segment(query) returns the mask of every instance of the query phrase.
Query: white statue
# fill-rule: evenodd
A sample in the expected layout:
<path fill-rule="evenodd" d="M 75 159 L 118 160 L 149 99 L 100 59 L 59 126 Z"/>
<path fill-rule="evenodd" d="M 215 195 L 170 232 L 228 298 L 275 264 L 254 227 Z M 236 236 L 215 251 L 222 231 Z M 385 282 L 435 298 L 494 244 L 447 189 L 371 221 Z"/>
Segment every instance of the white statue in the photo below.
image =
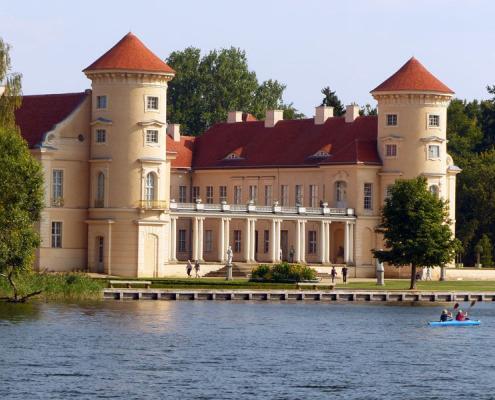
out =
<path fill-rule="evenodd" d="M 229 245 L 226 253 L 227 257 L 227 265 L 230 266 L 232 265 L 233 256 L 233 252 L 231 246 Z"/>

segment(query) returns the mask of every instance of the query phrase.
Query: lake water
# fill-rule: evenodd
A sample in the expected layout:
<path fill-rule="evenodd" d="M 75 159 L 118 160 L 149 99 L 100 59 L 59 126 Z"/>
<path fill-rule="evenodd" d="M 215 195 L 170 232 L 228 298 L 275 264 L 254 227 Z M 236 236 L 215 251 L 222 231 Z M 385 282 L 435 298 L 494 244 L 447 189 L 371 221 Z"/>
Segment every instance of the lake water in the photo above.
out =
<path fill-rule="evenodd" d="M 80 305 L 34 303 L 20 306 L 0 304 L 0 399 L 161 399 L 464 399 L 495 399 L 495 304 L 477 304 L 472 313 L 484 322 L 480 328 L 428 328 L 425 321 L 438 317 L 440 307 L 315 304 L 296 303 L 176 302 L 157 301 L 111 302 Z"/>

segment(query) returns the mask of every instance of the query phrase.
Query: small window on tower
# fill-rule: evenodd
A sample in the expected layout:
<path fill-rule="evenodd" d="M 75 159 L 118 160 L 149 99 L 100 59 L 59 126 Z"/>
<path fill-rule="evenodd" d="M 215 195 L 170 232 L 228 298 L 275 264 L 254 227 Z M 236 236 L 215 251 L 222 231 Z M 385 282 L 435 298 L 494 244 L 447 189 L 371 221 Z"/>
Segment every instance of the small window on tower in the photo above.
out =
<path fill-rule="evenodd" d="M 106 143 L 106 130 L 104 129 L 97 129 L 96 132 L 96 143 Z"/>
<path fill-rule="evenodd" d="M 389 126 L 397 126 L 397 114 L 387 114 L 386 117 L 386 125 Z"/>
<path fill-rule="evenodd" d="M 106 109 L 107 107 L 107 96 L 105 95 L 101 95 L 103 96 L 97 96 L 96 99 L 96 108 L 99 109 Z"/>
<path fill-rule="evenodd" d="M 385 150 L 386 157 L 393 158 L 397 157 L 397 145 L 395 144 L 386 144 L 385 148 L 386 152 Z"/>
<path fill-rule="evenodd" d="M 155 144 L 156 144 L 159 142 L 158 137 L 158 130 L 147 130 L 146 133 L 146 143 Z"/>
<path fill-rule="evenodd" d="M 158 110 L 159 106 L 159 98 L 155 96 L 147 96 L 147 110 Z"/>
<path fill-rule="evenodd" d="M 440 146 L 438 145 L 429 145 L 428 148 L 428 159 L 433 160 L 439 159 L 440 157 Z"/>
<path fill-rule="evenodd" d="M 440 125 L 440 116 L 435 114 L 429 114 L 428 117 L 428 126 L 431 127 L 439 127 Z"/>

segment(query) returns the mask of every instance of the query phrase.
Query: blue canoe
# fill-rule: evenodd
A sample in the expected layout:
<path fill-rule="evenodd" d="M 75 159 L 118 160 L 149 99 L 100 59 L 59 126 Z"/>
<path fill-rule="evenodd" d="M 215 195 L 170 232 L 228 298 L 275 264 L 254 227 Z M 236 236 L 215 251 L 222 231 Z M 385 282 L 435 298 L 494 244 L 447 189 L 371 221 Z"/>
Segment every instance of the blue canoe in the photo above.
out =
<path fill-rule="evenodd" d="M 454 326 L 475 326 L 480 325 L 480 321 L 478 320 L 471 320 L 459 321 L 453 320 L 451 321 L 447 321 L 443 322 L 437 321 L 432 321 L 428 322 L 428 325 L 433 327 Z"/>

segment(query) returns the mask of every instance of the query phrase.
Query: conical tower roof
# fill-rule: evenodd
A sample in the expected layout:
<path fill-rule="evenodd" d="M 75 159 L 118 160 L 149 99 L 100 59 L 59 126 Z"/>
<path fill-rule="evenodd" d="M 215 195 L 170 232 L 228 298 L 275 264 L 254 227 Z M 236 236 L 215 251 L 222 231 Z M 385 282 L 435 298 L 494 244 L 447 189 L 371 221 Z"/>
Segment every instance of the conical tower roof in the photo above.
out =
<path fill-rule="evenodd" d="M 377 87 L 371 91 L 371 93 L 380 92 L 410 91 L 421 92 L 436 92 L 450 94 L 455 93 L 426 69 L 416 58 L 412 57 L 395 73 Z"/>
<path fill-rule="evenodd" d="M 83 71 L 87 72 L 105 70 L 116 70 L 137 71 L 170 74 L 175 74 L 174 70 L 150 50 L 133 34 L 130 32 L 120 40 L 120 41 Z"/>

